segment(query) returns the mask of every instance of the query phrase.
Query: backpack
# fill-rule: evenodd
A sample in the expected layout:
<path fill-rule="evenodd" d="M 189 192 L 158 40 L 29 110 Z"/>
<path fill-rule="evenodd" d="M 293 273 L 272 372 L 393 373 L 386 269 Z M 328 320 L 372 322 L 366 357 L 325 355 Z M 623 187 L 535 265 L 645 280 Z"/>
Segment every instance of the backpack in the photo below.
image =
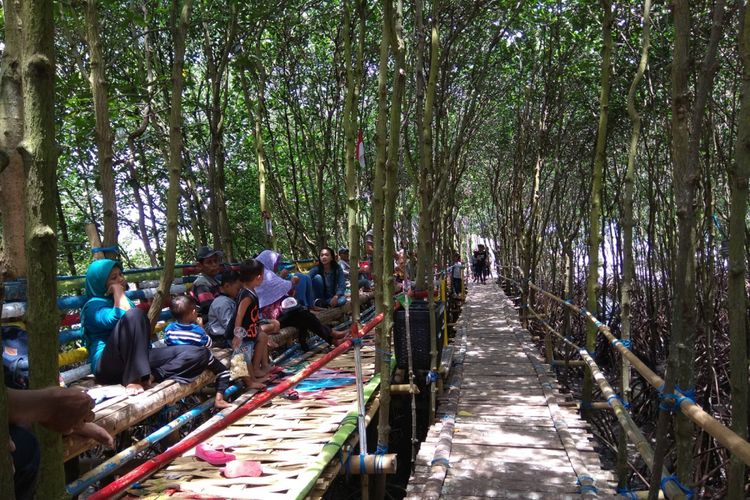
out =
<path fill-rule="evenodd" d="M 12 325 L 2 326 L 3 366 L 6 386 L 16 389 L 27 389 L 29 381 L 28 340 L 27 332 L 23 329 L 17 326 Z"/>

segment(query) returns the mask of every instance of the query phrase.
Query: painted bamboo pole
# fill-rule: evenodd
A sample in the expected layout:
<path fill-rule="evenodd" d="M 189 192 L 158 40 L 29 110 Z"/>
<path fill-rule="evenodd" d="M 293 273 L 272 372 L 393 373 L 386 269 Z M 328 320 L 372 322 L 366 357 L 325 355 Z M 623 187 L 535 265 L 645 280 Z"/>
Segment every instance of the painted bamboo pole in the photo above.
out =
<path fill-rule="evenodd" d="M 255 395 L 252 399 L 209 427 L 182 440 L 164 452 L 149 460 L 129 473 L 114 481 L 88 498 L 92 500 L 102 500 L 107 499 L 124 491 L 133 484 L 149 476 L 182 454 L 245 416 L 257 408 L 265 404 L 273 398 L 298 384 L 303 380 L 323 367 L 329 362 L 349 349 L 352 345 L 353 339 L 349 339 L 298 373 L 269 390 Z M 363 327 L 359 336 L 365 335 L 383 320 L 383 313 L 380 313 Z"/>
<path fill-rule="evenodd" d="M 297 481 L 299 486 L 288 491 L 286 496 L 290 498 L 302 499 L 311 491 L 320 476 L 326 467 L 337 455 L 341 453 L 344 443 L 354 430 L 356 426 L 355 420 L 357 416 L 358 410 L 354 407 L 344 418 L 341 425 L 337 431 L 325 445 L 315 461 L 307 470 L 300 475 Z M 364 387 L 364 396 L 368 401 L 374 392 L 380 384 L 381 374 L 375 374 Z"/>
<path fill-rule="evenodd" d="M 117 470 L 131 460 L 139 453 L 147 449 L 181 427 L 190 422 L 209 409 L 214 406 L 214 399 L 209 399 L 173 420 L 147 436 L 133 445 L 118 453 L 109 459 L 66 486 L 66 490 L 69 495 L 75 496 L 81 493 L 88 487 Z M 239 390 L 239 385 L 234 384 L 224 392 L 224 396 L 230 396 Z"/>

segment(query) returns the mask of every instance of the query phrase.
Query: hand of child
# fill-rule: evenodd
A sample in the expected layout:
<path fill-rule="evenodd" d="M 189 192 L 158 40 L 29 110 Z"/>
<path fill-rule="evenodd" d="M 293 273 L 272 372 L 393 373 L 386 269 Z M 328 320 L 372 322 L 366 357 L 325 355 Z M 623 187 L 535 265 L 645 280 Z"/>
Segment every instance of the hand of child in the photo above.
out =
<path fill-rule="evenodd" d="M 196 319 L 196 324 L 201 327 L 203 327 L 203 318 L 199 316 Z"/>
<path fill-rule="evenodd" d="M 299 283 L 300 279 L 299 276 L 293 276 L 291 280 L 291 282 L 293 286 Z"/>
<path fill-rule="evenodd" d="M 285 279 L 289 275 L 289 271 L 288 269 L 284 269 L 279 272 L 279 276 Z M 298 281 L 300 279 L 296 276 L 292 278 L 292 280 L 293 282 L 296 277 Z"/>
<path fill-rule="evenodd" d="M 98 425 L 93 423 L 87 423 L 73 433 L 93 439 L 105 447 L 112 449 L 114 448 L 114 442 L 113 438 L 105 429 Z"/>
<path fill-rule="evenodd" d="M 241 344 L 241 338 L 234 336 L 231 343 L 233 349 L 235 350 L 239 349 L 239 348 Z"/>

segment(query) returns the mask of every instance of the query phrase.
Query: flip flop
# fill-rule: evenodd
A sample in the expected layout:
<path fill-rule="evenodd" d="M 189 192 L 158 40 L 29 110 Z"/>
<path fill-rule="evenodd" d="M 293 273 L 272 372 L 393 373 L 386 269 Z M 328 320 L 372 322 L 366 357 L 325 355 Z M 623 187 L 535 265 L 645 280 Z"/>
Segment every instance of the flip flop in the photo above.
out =
<path fill-rule="evenodd" d="M 282 396 L 289 400 L 298 400 L 300 396 L 299 395 L 298 391 L 294 390 L 295 389 L 290 389 Z"/>
<path fill-rule="evenodd" d="M 206 444 L 199 444 L 195 450 L 195 456 L 202 460 L 203 460 L 214 466 L 223 465 L 236 459 L 235 455 L 223 451 L 223 447 L 216 449 Z"/>
<path fill-rule="evenodd" d="M 275 366 L 268 371 L 269 375 L 272 375 L 276 374 L 281 373 L 285 370 L 281 367 L 279 366 Z"/>
<path fill-rule="evenodd" d="M 226 466 L 220 469 L 224 476 L 228 478 L 247 477 L 258 477 L 262 475 L 263 473 L 260 462 L 248 460 L 234 460 L 226 464 Z"/>

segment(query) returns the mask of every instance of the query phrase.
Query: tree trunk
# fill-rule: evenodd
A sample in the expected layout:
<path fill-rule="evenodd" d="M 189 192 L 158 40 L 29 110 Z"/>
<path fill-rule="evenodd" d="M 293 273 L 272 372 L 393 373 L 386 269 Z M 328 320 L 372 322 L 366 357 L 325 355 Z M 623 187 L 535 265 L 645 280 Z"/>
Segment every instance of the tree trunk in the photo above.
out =
<path fill-rule="evenodd" d="M 72 244 L 70 240 L 67 224 L 57 186 L 55 186 L 55 200 L 57 219 L 59 226 L 67 262 L 69 275 L 74 276 L 78 274 L 76 268 L 72 248 Z"/>
<path fill-rule="evenodd" d="M 269 248 L 275 248 L 275 243 L 272 231 L 273 220 L 267 202 L 267 196 L 266 192 L 267 188 L 267 175 L 266 171 L 267 163 L 263 138 L 262 121 L 265 114 L 265 97 L 266 81 L 267 75 L 261 59 L 260 46 L 261 41 L 257 39 L 255 50 L 256 59 L 254 63 L 257 87 L 257 109 L 255 115 L 255 140 L 259 186 L 259 201 L 261 213 L 261 218 L 264 229 L 265 244 Z M 318 205 L 322 205 L 321 199 Z"/>
<path fill-rule="evenodd" d="M 13 279 L 26 275 L 26 264 L 24 238 L 24 204 L 17 201 L 24 199 L 26 175 L 24 171 L 23 160 L 17 148 L 23 137 L 24 118 L 21 67 L 22 49 L 20 13 L 16 10 L 19 5 L 15 0 L 3 3 L 5 43 L 0 64 L 0 273 L 6 279 Z"/>
<path fill-rule="evenodd" d="M 40 388 L 58 384 L 58 321 L 56 297 L 57 251 L 55 202 L 56 188 L 57 146 L 55 142 L 54 98 L 55 61 L 53 4 L 49 1 L 29 0 L 22 4 L 22 20 L 24 40 L 22 75 L 25 119 L 23 141 L 19 147 L 27 174 L 26 197 L 26 222 L 25 231 L 28 287 L 26 322 L 29 338 L 29 364 L 35 368 L 30 373 L 30 387 Z M 56 498 L 64 488 L 62 441 L 59 434 L 37 426 L 37 434 L 42 452 L 37 498 Z"/>
<path fill-rule="evenodd" d="M 172 87 L 169 135 L 169 186 L 167 196 L 167 232 L 164 265 L 159 288 L 155 295 L 149 312 L 149 316 L 152 326 L 156 323 L 164 299 L 169 296 L 169 292 L 174 273 L 178 227 L 178 203 L 182 162 L 182 94 L 184 82 L 183 74 L 186 38 L 188 29 L 191 0 L 172 0 L 171 24 L 173 32 L 174 54 L 172 73 Z"/>
<path fill-rule="evenodd" d="M 748 440 L 748 385 L 747 318 L 748 304 L 746 290 L 746 275 L 745 248 L 747 244 L 745 221 L 747 212 L 748 192 L 748 182 L 750 178 L 750 11 L 745 5 L 743 12 L 739 44 L 742 64 L 742 79 L 737 141 L 735 153 L 736 161 L 730 164 L 729 171 L 730 203 L 727 307 L 729 316 L 730 354 L 730 380 L 732 417 L 731 428 L 739 437 Z M 746 467 L 742 460 L 733 454 L 730 459 L 728 482 L 728 498 L 739 499 L 745 497 Z"/>
<path fill-rule="evenodd" d="M 633 228 L 635 224 L 633 213 L 633 200 L 635 181 L 636 164 L 641 123 L 641 117 L 636 108 L 635 103 L 637 87 L 642 79 L 648 62 L 648 55 L 650 44 L 650 16 L 651 0 L 645 0 L 643 10 L 643 28 L 641 58 L 635 75 L 630 87 L 627 100 L 627 109 L 632 122 L 631 135 L 627 168 L 623 184 L 622 229 L 623 252 L 621 294 L 621 339 L 630 341 L 631 335 L 631 288 L 634 275 L 633 238 Z M 627 449 L 627 436 L 625 432 L 621 432 L 619 445 L 618 478 L 620 487 L 626 488 L 628 469 L 626 449 Z M 630 365 L 624 355 L 621 359 L 621 396 L 626 404 L 630 399 Z"/>
<path fill-rule="evenodd" d="M 95 121 L 95 138 L 102 196 L 103 216 L 103 246 L 108 247 L 116 247 L 118 243 L 118 227 L 116 203 L 116 193 L 115 176 L 113 166 L 113 136 L 109 118 L 107 87 L 105 71 L 105 63 L 103 59 L 97 5 L 97 0 L 87 0 L 85 12 L 86 18 L 86 36 L 90 54 L 90 74 L 89 79 L 93 97 Z M 118 255 L 118 251 L 106 251 L 105 258 L 114 258 Z"/>
<path fill-rule="evenodd" d="M 601 195 L 603 180 L 603 171 L 606 160 L 606 144 L 609 104 L 612 40 L 612 29 L 613 17 L 611 0 L 602 0 L 603 16 L 602 24 L 603 42 L 600 91 L 599 121 L 595 154 L 592 177 L 588 251 L 589 255 L 587 285 L 587 308 L 592 314 L 597 315 L 597 302 L 599 287 L 599 261 L 600 227 L 602 211 L 601 202 Z M 582 398 L 585 408 L 591 401 L 593 390 L 593 381 L 590 370 L 585 370 Z M 597 329 L 593 324 L 587 323 L 586 348 L 589 352 L 595 352 Z"/>

